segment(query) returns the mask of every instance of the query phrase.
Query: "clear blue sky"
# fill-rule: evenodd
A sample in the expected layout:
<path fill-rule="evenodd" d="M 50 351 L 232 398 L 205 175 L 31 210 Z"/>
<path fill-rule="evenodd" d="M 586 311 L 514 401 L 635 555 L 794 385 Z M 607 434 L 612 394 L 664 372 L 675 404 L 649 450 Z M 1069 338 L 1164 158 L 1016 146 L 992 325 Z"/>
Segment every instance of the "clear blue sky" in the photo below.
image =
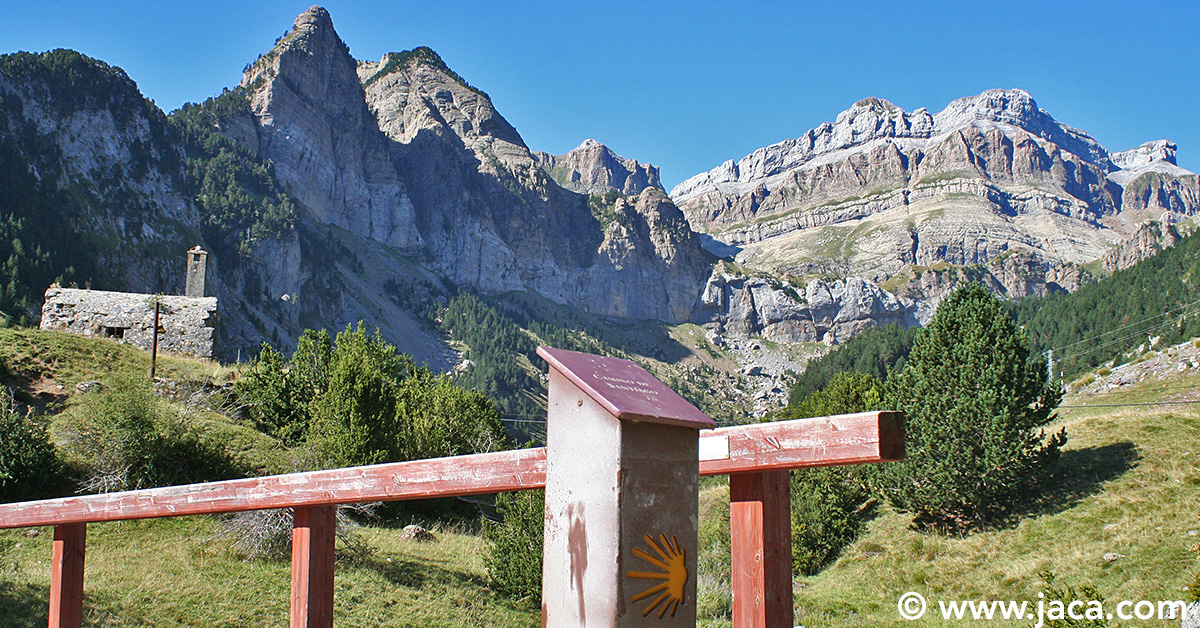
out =
<path fill-rule="evenodd" d="M 1167 137 L 1179 143 L 1179 165 L 1200 172 L 1200 33 L 1200 2 L 1069 2 L 1012 0 L 1004 2 L 604 2 L 532 2 L 431 0 L 375 3 L 333 0 L 324 3 L 355 58 L 377 60 L 383 53 L 430 45 L 459 74 L 486 92 L 531 148 L 563 153 L 592 136 L 623 155 L 660 165 L 666 187 L 770 143 L 797 136 L 867 96 L 883 97 L 910 111 L 923 105 L 936 112 L 952 100 L 991 88 L 1023 87 L 1055 118 L 1089 132 L 1112 151 Z M 268 49 L 310 2 L 40 2 L 0 0 L 0 52 L 71 48 L 125 69 L 146 95 L 168 111 L 238 83 L 243 66 Z"/>

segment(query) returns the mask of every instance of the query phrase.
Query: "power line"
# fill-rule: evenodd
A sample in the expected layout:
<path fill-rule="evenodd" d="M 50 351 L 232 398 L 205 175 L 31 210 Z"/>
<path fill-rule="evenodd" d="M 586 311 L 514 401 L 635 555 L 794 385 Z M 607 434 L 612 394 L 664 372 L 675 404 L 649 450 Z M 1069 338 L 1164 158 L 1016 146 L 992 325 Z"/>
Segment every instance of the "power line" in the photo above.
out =
<path fill-rule="evenodd" d="M 1174 323 L 1174 320 L 1166 320 L 1159 324 L 1149 326 L 1127 334 L 1118 338 L 1114 338 L 1100 344 L 1077 353 L 1058 358 L 1060 362 L 1065 361 L 1073 360 L 1115 345 L 1125 343 L 1135 338 L 1139 338 L 1143 335 L 1158 331 Z M 1067 346 L 1073 346 L 1085 341 L 1103 337 L 1105 335 L 1114 332 L 1105 332 L 1101 334 Z M 1184 306 L 1189 307 L 1195 303 Z M 1157 318 L 1164 315 L 1160 315 L 1153 318 Z M 1054 349 L 1053 351 L 1058 351 L 1061 349 Z M 1145 319 L 1148 321 L 1153 319 Z"/>
<path fill-rule="evenodd" d="M 1112 404 L 1093 404 L 1073 405 L 1059 406 L 1055 409 L 1071 409 L 1094 408 L 1128 407 L 1141 406 L 1175 405 L 1192 404 L 1200 404 L 1200 400 L 1192 400 L 1190 401 L 1172 401 L 1150 402 L 1136 402 Z"/>
<path fill-rule="evenodd" d="M 1084 343 L 1117 333 L 1129 328 L 1147 324 L 1156 319 L 1171 315 L 1173 313 L 1180 312 L 1200 303 L 1200 298 L 1191 302 L 1170 309 L 1154 316 L 1138 321 L 1126 324 L 1111 330 L 1105 331 L 1059 347 L 1051 349 L 1057 353 Z M 1151 324 L 1150 326 L 1123 337 L 1125 339 L 1140 335 L 1150 330 L 1164 325 Z M 1086 355 L 1086 352 L 1072 356 Z M 1088 352 L 1098 348 L 1092 347 Z M 1110 341 L 1106 344 L 1110 344 L 1114 341 Z"/>

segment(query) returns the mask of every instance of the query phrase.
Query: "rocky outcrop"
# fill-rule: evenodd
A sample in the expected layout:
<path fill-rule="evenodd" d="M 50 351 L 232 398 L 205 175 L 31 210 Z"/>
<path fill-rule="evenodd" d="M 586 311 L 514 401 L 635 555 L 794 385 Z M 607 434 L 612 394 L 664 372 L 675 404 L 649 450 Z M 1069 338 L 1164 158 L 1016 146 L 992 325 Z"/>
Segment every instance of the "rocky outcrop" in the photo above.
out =
<path fill-rule="evenodd" d="M 658 167 L 650 164 L 641 164 L 636 160 L 623 158 L 601 143 L 593 139 L 587 139 L 581 145 L 564 155 L 551 155 L 543 151 L 534 151 L 534 155 L 543 169 L 547 171 L 557 183 L 570 190 L 586 194 L 602 194 L 612 192 L 633 196 L 648 188 L 663 188 L 660 180 Z"/>
<path fill-rule="evenodd" d="M 731 338 L 758 336 L 777 342 L 820 342 L 836 344 L 867 328 L 896 322 L 910 325 L 916 322 L 910 312 L 910 305 L 871 283 L 857 278 L 833 281 L 813 280 L 801 286 L 766 276 L 750 276 L 730 273 L 719 265 L 708 280 L 692 320 L 698 324 L 719 323 L 722 333 Z"/>
<path fill-rule="evenodd" d="M 691 229 L 683 214 L 659 188 L 648 188 L 636 196 L 617 199 L 611 208 L 600 208 L 597 213 L 604 228 L 604 238 L 581 286 L 578 302 L 590 311 L 606 314 L 622 312 L 625 317 L 683 322 L 690 317 L 705 276 L 709 275 L 712 259 L 702 251 L 697 235 Z"/>
<path fill-rule="evenodd" d="M 1123 213 L 1135 214 L 1139 212 L 1165 223 L 1175 222 L 1192 213 L 1200 203 L 1200 177 L 1176 165 L 1176 144 L 1167 140 L 1160 140 L 1144 144 L 1138 148 L 1113 154 L 1113 161 L 1120 169 L 1109 174 L 1108 178 L 1123 187 L 1121 198 Z"/>
<path fill-rule="evenodd" d="M 1102 267 L 1104 271 L 1110 273 L 1126 269 L 1175 245 L 1181 237 L 1172 226 L 1166 223 L 1150 222 L 1142 225 L 1131 239 L 1114 249 L 1102 258 Z"/>
<path fill-rule="evenodd" d="M 984 265 L 1001 256 L 1019 253 L 1047 269 L 1093 262 L 1132 235 L 1141 220 L 1194 214 L 1200 206 L 1195 177 L 1174 164 L 1174 145 L 1164 140 L 1113 156 L 1086 133 L 1057 122 L 1021 90 L 993 90 L 955 101 L 936 115 L 922 109 L 910 113 L 877 98 L 862 100 L 830 122 L 797 138 L 766 147 L 681 183 L 671 194 L 695 227 L 711 235 L 718 243 L 741 248 L 737 260 L 746 265 L 799 276 L 828 274 L 855 275 L 879 282 L 937 264 Z M 1042 270 L 1026 278 L 1037 283 Z M 1002 283 L 1022 282 L 1009 276 Z"/>

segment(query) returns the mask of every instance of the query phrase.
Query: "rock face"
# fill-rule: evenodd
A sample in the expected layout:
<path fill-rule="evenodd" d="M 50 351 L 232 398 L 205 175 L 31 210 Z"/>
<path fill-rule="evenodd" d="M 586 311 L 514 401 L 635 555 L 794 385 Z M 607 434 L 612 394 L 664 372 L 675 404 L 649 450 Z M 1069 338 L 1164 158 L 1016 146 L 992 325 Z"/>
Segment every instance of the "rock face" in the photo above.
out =
<path fill-rule="evenodd" d="M 1141 226 L 1131 239 L 1109 252 L 1102 260 L 1102 267 L 1107 272 L 1114 272 L 1128 268 L 1145 259 L 1153 256 L 1175 245 L 1178 241 L 1180 236 L 1169 224 L 1154 222 L 1150 222 Z"/>
<path fill-rule="evenodd" d="M 8 54 L 0 71 L 0 140 L 8 185 L 20 175 L 19 193 L 3 192 L 16 207 L 5 204 L 7 212 L 29 203 L 35 195 L 50 199 L 57 216 L 35 215 L 26 220 L 61 220 L 76 239 L 71 248 L 94 250 L 98 275 L 78 277 L 99 287 L 140 291 L 181 290 L 183 274 L 176 272 L 177 257 L 196 241 L 198 218 L 191 200 L 182 191 L 183 151 L 171 141 L 166 117 L 139 93 L 134 83 L 120 70 L 72 51 L 57 50 L 39 55 L 24 53 Z"/>
<path fill-rule="evenodd" d="M 587 197 L 562 188 L 544 171 L 514 128 L 495 110 L 487 94 L 469 85 L 428 48 L 387 54 L 378 62 L 354 62 L 324 9 L 314 6 L 296 19 L 293 30 L 246 70 L 241 86 L 251 99 L 250 111 L 223 124 L 227 136 L 246 143 L 274 163 L 276 175 L 317 223 L 334 225 L 410 257 L 442 279 L 490 292 L 529 291 L 606 316 L 685 321 L 707 274 L 707 258 L 685 220 L 664 193 L 654 189 L 611 207 L 591 207 Z"/>
<path fill-rule="evenodd" d="M 293 29 L 268 53 L 256 60 L 244 73 L 241 86 L 250 95 L 253 136 L 244 132 L 234 136 L 244 141 L 252 138 L 250 146 L 274 164 L 277 175 L 288 191 L 321 223 L 339 226 L 354 234 L 400 248 L 420 246 L 412 203 L 390 160 L 388 145 L 367 105 L 356 72 L 356 63 L 334 30 L 328 12 L 316 6 L 296 18 Z"/>
<path fill-rule="evenodd" d="M 82 336 L 111 338 L 150 351 L 154 340 L 155 310 L 151 295 L 52 287 L 46 291 L 40 329 L 63 331 Z M 162 351 L 212 358 L 216 333 L 218 299 L 211 297 L 162 296 L 160 300 L 158 349 Z"/>
<path fill-rule="evenodd" d="M 727 336 L 741 338 L 761 335 L 765 339 L 778 342 L 820 342 L 836 344 L 869 327 L 894 323 L 913 325 L 916 321 L 910 311 L 910 305 L 870 283 L 858 278 L 834 281 L 813 280 L 801 286 L 781 282 L 770 277 L 751 277 L 729 273 L 719 266 L 708 280 L 693 319 L 697 323 L 718 322 Z"/>
<path fill-rule="evenodd" d="M 937 115 L 922 109 L 909 113 L 883 100 L 868 98 L 801 137 L 766 147 L 681 183 L 671 194 L 694 226 L 724 244 L 739 247 L 738 262 L 794 275 L 856 275 L 878 283 L 940 264 L 961 266 L 984 265 L 1017 251 L 1032 261 L 1034 285 L 1066 265 L 1095 261 L 1134 233 L 1137 224 L 1148 218 L 1170 221 L 1200 209 L 1196 176 L 1174 164 L 1174 145 L 1164 140 L 1113 156 L 1084 132 L 1058 123 L 1021 90 L 993 90 L 955 101 Z M 1010 276 L 1011 296 L 1024 296 Z"/>
<path fill-rule="evenodd" d="M 535 151 L 533 155 L 554 180 L 567 189 L 586 194 L 602 194 L 612 192 L 633 196 L 650 187 L 662 189 L 658 167 L 650 164 L 641 164 L 636 160 L 623 158 L 601 143 L 593 139 L 587 139 L 578 147 L 564 155 L 551 155 L 543 151 Z"/>

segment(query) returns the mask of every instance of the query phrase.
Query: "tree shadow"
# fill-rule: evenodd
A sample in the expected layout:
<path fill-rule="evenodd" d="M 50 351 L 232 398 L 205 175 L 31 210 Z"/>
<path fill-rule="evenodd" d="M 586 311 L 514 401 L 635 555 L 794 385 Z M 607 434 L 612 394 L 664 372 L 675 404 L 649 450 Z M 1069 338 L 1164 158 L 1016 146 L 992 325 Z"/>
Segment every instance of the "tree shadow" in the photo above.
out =
<path fill-rule="evenodd" d="M 0 626 L 7 628 L 44 628 L 48 623 L 50 587 L 30 583 L 0 580 Z M 83 602 L 84 625 L 127 625 L 127 618 L 117 611 L 117 604 L 108 596 L 100 596 L 85 594 Z"/>
<path fill-rule="evenodd" d="M 9 581 L 0 581 L 0 625 L 12 628 L 42 628 L 47 625 L 49 604 L 49 588 L 44 586 L 37 586 L 27 583 L 16 583 Z"/>
<path fill-rule="evenodd" d="M 396 554 L 373 556 L 354 565 L 355 568 L 373 572 L 382 577 L 392 584 L 412 588 L 422 588 L 428 585 L 467 585 L 486 588 L 490 585 L 481 577 L 460 571 L 446 568 L 424 561 L 412 560 Z"/>
<path fill-rule="evenodd" d="M 1135 444 L 1131 442 L 1120 442 L 1096 447 L 1065 450 L 1036 488 L 1030 499 L 1013 513 L 1013 521 L 1033 516 L 1056 514 L 1072 508 L 1085 499 L 1100 492 L 1104 484 L 1117 478 L 1136 467 L 1140 455 Z"/>

